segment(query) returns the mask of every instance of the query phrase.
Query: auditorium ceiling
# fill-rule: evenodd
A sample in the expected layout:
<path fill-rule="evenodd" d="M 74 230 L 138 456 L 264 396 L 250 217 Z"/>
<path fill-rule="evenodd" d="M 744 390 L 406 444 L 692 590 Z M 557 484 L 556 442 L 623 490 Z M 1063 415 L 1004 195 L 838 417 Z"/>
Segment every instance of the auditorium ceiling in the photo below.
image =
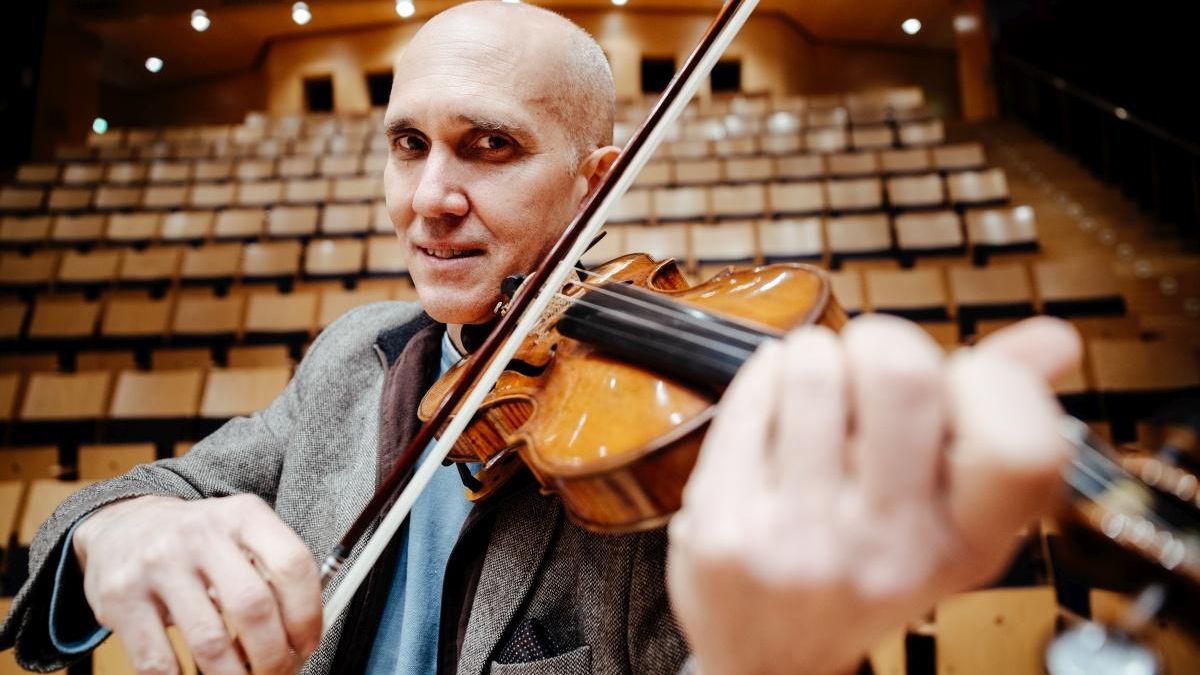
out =
<path fill-rule="evenodd" d="M 58 0 L 53 12 L 99 38 L 104 56 L 101 68 L 102 80 L 130 87 L 165 84 L 255 68 L 272 41 L 298 36 L 399 23 L 392 0 L 308 0 L 315 18 L 307 25 L 299 26 L 290 19 L 291 0 Z M 951 0 L 822 0 L 804 3 L 797 0 L 761 0 L 758 11 L 781 17 L 816 42 L 872 44 L 925 49 L 951 49 L 953 45 Z M 720 0 L 630 0 L 624 8 L 613 7 L 610 0 L 546 0 L 538 5 L 562 11 L 603 11 L 671 13 L 711 9 L 715 14 Z M 189 16 L 196 7 L 205 8 L 212 20 L 212 27 L 202 34 L 189 27 Z M 417 21 L 457 2 L 415 0 Z M 151 55 L 161 56 L 168 66 L 152 77 L 141 65 Z M 899 25 L 910 16 L 920 19 L 924 27 L 916 36 L 903 34 Z"/>

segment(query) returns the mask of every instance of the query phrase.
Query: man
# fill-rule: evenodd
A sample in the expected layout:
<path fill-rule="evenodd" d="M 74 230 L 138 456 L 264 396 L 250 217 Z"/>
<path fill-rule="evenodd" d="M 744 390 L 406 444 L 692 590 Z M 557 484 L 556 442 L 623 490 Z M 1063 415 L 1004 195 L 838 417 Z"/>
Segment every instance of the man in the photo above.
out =
<path fill-rule="evenodd" d="M 411 248 L 411 270 L 425 314 L 399 303 L 361 307 L 324 331 L 279 399 L 260 414 L 232 421 L 181 459 L 164 461 L 83 491 L 63 504 L 40 532 L 31 554 L 31 575 L 2 631 L 4 644 L 17 640 L 18 656 L 27 665 L 54 667 L 103 638 L 97 622 L 120 635 L 139 673 L 176 672 L 164 626 L 176 624 L 204 673 L 360 672 L 385 673 L 674 673 L 838 673 L 853 669 L 871 643 L 947 594 L 981 582 L 1002 567 L 1016 529 L 1049 506 L 1064 453 L 1055 433 L 1057 409 L 1044 381 L 1079 356 L 1075 337 L 1057 322 L 1033 322 L 948 362 L 919 329 L 897 320 L 862 318 L 838 337 L 824 330 L 801 330 L 759 351 L 727 392 L 671 530 L 668 605 L 665 533 L 593 536 L 565 522 L 557 502 L 523 483 L 467 512 L 453 469 L 444 469 L 347 613 L 322 637 L 316 563 L 350 522 L 415 427 L 414 406 L 435 375 L 456 358 L 442 327 L 488 321 L 503 277 L 532 268 L 612 164 L 612 81 L 603 54 L 591 38 L 558 15 L 522 5 L 480 2 L 449 9 L 422 28 L 400 57 L 385 123 L 392 149 L 385 176 L 389 213 Z"/>

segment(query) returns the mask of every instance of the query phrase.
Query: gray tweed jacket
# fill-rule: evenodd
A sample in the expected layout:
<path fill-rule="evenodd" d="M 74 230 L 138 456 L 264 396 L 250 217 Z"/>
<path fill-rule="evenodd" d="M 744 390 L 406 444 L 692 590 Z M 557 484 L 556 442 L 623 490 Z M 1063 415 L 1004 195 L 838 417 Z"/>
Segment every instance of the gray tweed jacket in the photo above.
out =
<path fill-rule="evenodd" d="M 386 419 L 391 395 L 423 371 L 411 346 L 441 332 L 413 303 L 377 303 L 353 310 L 325 330 L 316 340 L 286 389 L 265 411 L 230 421 L 182 457 L 139 467 L 124 476 L 90 486 L 65 501 L 41 528 L 30 550 L 30 575 L 0 630 L 0 649 L 15 645 L 18 661 L 26 667 L 44 671 L 63 667 L 68 661 L 51 646 L 48 631 L 48 601 L 65 536 L 73 525 L 95 509 L 119 499 L 150 494 L 196 499 L 252 492 L 267 501 L 320 561 L 370 497 L 395 442 L 381 437 L 395 432 L 396 421 Z M 474 510 L 451 558 L 465 573 L 447 575 L 439 649 L 443 674 L 550 675 L 675 673 L 684 668 L 688 650 L 669 609 L 664 579 L 666 541 L 662 530 L 626 536 L 596 536 L 577 528 L 564 517 L 559 501 L 527 486 Z M 357 672 L 352 643 L 374 632 L 362 620 L 378 610 L 391 578 L 376 571 L 350 609 L 329 630 L 302 673 Z M 534 660 L 512 662 L 513 642 L 528 640 L 530 624 L 555 647 Z M 485 554 L 472 556 L 464 543 L 470 529 Z"/>

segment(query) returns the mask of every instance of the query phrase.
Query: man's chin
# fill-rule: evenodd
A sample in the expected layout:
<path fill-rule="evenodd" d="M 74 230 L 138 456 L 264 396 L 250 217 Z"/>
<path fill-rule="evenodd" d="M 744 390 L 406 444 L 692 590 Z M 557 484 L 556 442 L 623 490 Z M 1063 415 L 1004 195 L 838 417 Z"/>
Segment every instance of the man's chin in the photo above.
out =
<path fill-rule="evenodd" d="M 425 312 L 437 322 L 447 324 L 471 324 L 487 322 L 494 317 L 492 310 L 497 298 L 478 300 L 469 299 L 460 291 L 456 293 L 452 290 L 447 292 L 429 291 L 423 292 L 418 285 L 419 300 Z"/>

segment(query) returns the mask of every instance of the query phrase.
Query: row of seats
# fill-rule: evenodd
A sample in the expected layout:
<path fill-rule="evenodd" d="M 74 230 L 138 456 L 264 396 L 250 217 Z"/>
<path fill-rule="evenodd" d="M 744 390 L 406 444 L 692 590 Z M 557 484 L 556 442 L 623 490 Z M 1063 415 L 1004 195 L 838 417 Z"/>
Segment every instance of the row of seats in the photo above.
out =
<path fill-rule="evenodd" d="M 111 184 L 120 185 L 152 183 L 206 182 L 232 180 L 249 181 L 285 178 L 325 177 L 334 178 L 362 175 L 381 176 L 388 156 L 385 151 L 369 154 L 331 154 L 318 157 L 310 156 L 224 160 L 203 159 L 191 161 L 177 160 L 46 163 L 29 163 L 21 166 L 14 177 L 17 183 L 79 185 Z"/>
<path fill-rule="evenodd" d="M 797 118 L 778 113 L 763 124 L 747 122 L 738 117 L 706 123 L 687 135 L 680 133 L 664 142 L 659 152 L 660 156 L 678 158 L 712 156 L 731 156 L 761 154 L 821 153 L 840 152 L 852 149 L 863 150 L 936 145 L 945 142 L 944 125 L 940 119 L 905 122 L 895 126 L 884 124 L 851 127 L 833 126 L 804 129 Z M 625 144 L 638 126 L 634 124 L 616 124 L 613 137 L 618 144 Z"/>

